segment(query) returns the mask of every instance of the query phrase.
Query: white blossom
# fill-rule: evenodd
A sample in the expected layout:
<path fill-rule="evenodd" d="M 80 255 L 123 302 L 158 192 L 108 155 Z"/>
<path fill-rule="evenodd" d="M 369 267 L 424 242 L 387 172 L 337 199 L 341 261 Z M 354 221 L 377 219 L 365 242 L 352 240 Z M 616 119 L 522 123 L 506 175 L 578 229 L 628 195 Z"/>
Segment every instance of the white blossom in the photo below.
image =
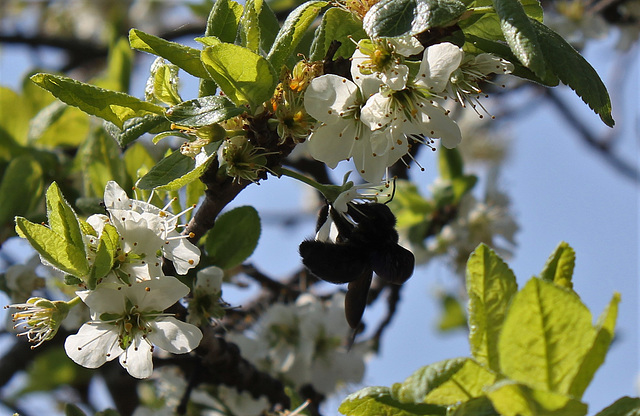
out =
<path fill-rule="evenodd" d="M 161 250 L 163 256 L 172 262 L 178 274 L 185 274 L 199 263 L 200 251 L 196 246 L 187 240 L 187 236 L 180 235 L 176 230 L 181 213 L 175 215 L 169 212 L 166 207 L 162 209 L 145 202 L 129 198 L 121 187 L 115 181 L 109 181 L 106 186 L 104 197 L 105 206 L 114 220 L 114 225 L 120 229 L 135 229 L 130 222 L 140 221 L 152 232 L 156 234 L 156 238 L 149 236 L 149 240 L 146 244 L 157 246 L 156 251 Z M 119 219 L 121 223 L 117 226 L 115 222 Z M 158 237 L 162 241 L 157 245 Z"/>
<path fill-rule="evenodd" d="M 88 368 L 96 368 L 118 357 L 121 365 L 135 378 L 148 378 L 153 372 L 152 357 L 154 345 L 171 353 L 178 354 L 186 353 L 197 347 L 202 337 L 202 333 L 197 327 L 179 320 L 163 311 L 189 293 L 189 288 L 170 275 L 159 279 L 137 282 L 127 285 L 103 284 L 96 289 L 76 292 L 79 297 L 88 305 L 91 311 L 92 320 L 84 324 L 76 334 L 68 337 L 65 342 L 65 351 L 74 362 Z"/>

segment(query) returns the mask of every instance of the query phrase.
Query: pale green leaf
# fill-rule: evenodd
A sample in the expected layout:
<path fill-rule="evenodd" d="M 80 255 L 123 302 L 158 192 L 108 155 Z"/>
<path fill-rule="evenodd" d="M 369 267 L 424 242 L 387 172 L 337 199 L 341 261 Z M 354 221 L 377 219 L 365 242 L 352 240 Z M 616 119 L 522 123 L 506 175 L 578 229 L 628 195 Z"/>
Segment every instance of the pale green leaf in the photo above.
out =
<path fill-rule="evenodd" d="M 569 396 L 542 390 L 536 390 L 526 385 L 517 383 L 506 379 L 505 381 L 498 383 L 487 390 L 486 394 L 499 414 L 503 416 L 583 416 L 587 414 L 587 405 Z"/>
<path fill-rule="evenodd" d="M 455 409 L 449 416 L 500 416 L 496 411 L 493 406 L 490 400 L 486 396 L 482 396 L 462 403 L 458 406 Z"/>
<path fill-rule="evenodd" d="M 134 117 L 139 117 L 149 114 L 163 114 L 164 108 L 123 93 L 107 90 L 91 85 L 79 82 L 66 77 L 40 73 L 31 77 L 32 81 L 44 89 L 50 92 L 59 99 L 69 105 L 77 107 L 86 113 L 100 117 L 122 128 L 125 121 Z"/>
<path fill-rule="evenodd" d="M 188 207 L 194 206 L 198 204 L 201 197 L 203 197 L 205 193 L 205 185 L 201 180 L 189 182 L 186 187 L 186 195 L 185 206 Z M 188 222 L 192 216 L 194 211 L 192 210 L 185 213 L 186 219 Z"/>
<path fill-rule="evenodd" d="M 318 61 L 324 58 L 331 43 L 334 39 L 342 43 L 334 55 L 335 58 L 340 57 L 348 58 L 352 56 L 356 48 L 356 44 L 352 40 L 356 42 L 367 36 L 362 27 L 362 22 L 355 18 L 349 11 L 339 8 L 330 8 L 323 16 L 322 21 L 315 34 L 311 48 L 310 60 L 314 61 Z"/>
<path fill-rule="evenodd" d="M 466 283 L 469 299 L 469 339 L 472 355 L 479 362 L 485 364 L 494 371 L 500 371 L 500 359 L 498 351 L 498 342 L 505 318 L 508 306 L 517 289 L 517 285 L 514 274 L 504 262 L 488 246 L 481 244 L 471 255 L 467 264 Z"/>
<path fill-rule="evenodd" d="M 145 168 L 148 170 L 155 165 L 155 160 L 149 153 L 143 144 L 139 143 L 135 143 L 128 147 L 124 154 L 125 169 L 129 178 L 130 178 L 131 183 L 135 184 L 140 177 L 138 173 L 141 168 Z"/>
<path fill-rule="evenodd" d="M 460 402 L 464 402 L 482 396 L 485 388 L 496 381 L 497 376 L 484 367 L 479 364 L 473 359 L 467 359 L 459 370 L 452 374 L 448 379 L 432 390 L 427 393 L 423 401 L 426 403 L 442 405 L 452 405 Z"/>
<path fill-rule="evenodd" d="M 439 300 L 441 305 L 441 315 L 438 321 L 438 329 L 444 332 L 463 328 L 467 329 L 467 318 L 463 307 L 457 298 L 448 294 L 446 294 L 441 296 Z"/>
<path fill-rule="evenodd" d="M 84 253 L 85 248 L 84 241 L 80 226 L 79 221 L 75 213 L 69 204 L 64 198 L 57 183 L 53 182 L 46 191 L 46 203 L 48 223 L 51 230 L 62 237 L 66 243 L 74 246 Z"/>
<path fill-rule="evenodd" d="M 313 22 L 323 7 L 327 5 L 328 1 L 308 1 L 298 7 L 288 15 L 273 44 L 268 54 L 267 58 L 274 68 L 278 71 L 280 70 L 302 39 L 306 31 Z"/>
<path fill-rule="evenodd" d="M 382 0 L 371 7 L 363 19 L 363 27 L 370 38 L 389 37 L 396 37 L 406 35 L 415 35 L 432 28 L 449 26 L 462 16 L 467 7 L 460 0 Z"/>
<path fill-rule="evenodd" d="M 263 6 L 263 0 L 246 0 L 243 13 L 240 19 L 238 27 L 239 45 L 244 47 L 255 53 L 260 53 L 260 35 L 259 14 Z"/>
<path fill-rule="evenodd" d="M 184 155 L 177 151 L 169 155 L 153 166 L 149 172 L 141 178 L 137 185 L 140 189 L 157 189 L 170 191 L 179 189 L 190 182 L 198 179 L 206 169 L 216 154 L 215 151 L 220 144 L 218 142 L 215 147 L 208 152 L 208 157 L 200 164 L 196 166 L 196 161 L 192 158 Z"/>
<path fill-rule="evenodd" d="M 505 41 L 501 26 L 500 19 L 493 8 L 493 4 L 492 0 L 475 0 L 470 2 L 465 0 L 468 9 L 475 9 L 486 10 L 483 12 L 475 12 L 470 16 L 458 22 L 465 35 L 474 35 L 487 40 Z M 543 16 L 543 11 L 541 6 L 539 0 L 521 0 L 520 2 L 527 16 L 542 22 Z"/>
<path fill-rule="evenodd" d="M 205 31 L 205 36 L 214 36 L 223 42 L 232 43 L 235 41 L 240 18 L 243 13 L 243 6 L 236 2 L 231 0 L 216 0 L 209 14 Z"/>
<path fill-rule="evenodd" d="M 118 246 L 118 235 L 115 227 L 110 224 L 106 224 L 100 239 L 93 263 L 90 268 L 86 286 L 90 289 L 94 289 L 99 280 L 108 274 L 111 270 L 114 264 L 114 261 Z"/>
<path fill-rule="evenodd" d="M 403 382 L 393 384 L 393 397 L 404 403 L 423 403 L 427 394 L 450 379 L 453 375 L 461 369 L 469 358 L 464 357 L 462 358 L 448 359 L 425 366 L 416 371 Z"/>
<path fill-rule="evenodd" d="M 210 78 L 200 59 L 200 50 L 177 43 L 169 41 L 136 29 L 131 29 L 129 33 L 129 40 L 132 48 L 159 56 L 171 62 L 193 76 L 200 78 Z"/>
<path fill-rule="evenodd" d="M 13 159 L 6 168 L 3 173 L 0 182 L 0 225 L 4 225 L 18 215 L 26 215 L 35 208 L 36 204 L 40 201 L 43 193 L 43 171 L 40 165 L 31 155 L 26 154 Z"/>
<path fill-rule="evenodd" d="M 241 114 L 246 111 L 246 107 L 236 107 L 230 100 L 223 96 L 208 96 L 187 101 L 179 104 L 167 110 L 166 114 L 168 119 L 179 126 L 194 127 L 198 127 L 210 125 L 223 121 Z"/>
<path fill-rule="evenodd" d="M 248 104 L 252 107 L 259 105 L 271 98 L 278 82 L 278 77 L 274 69 L 266 59 L 241 46 L 225 43 L 205 48 L 201 55 L 203 63 L 211 76 L 228 98 L 238 106 Z"/>
<path fill-rule="evenodd" d="M 60 101 L 57 100 L 52 103 L 40 111 L 29 123 L 29 129 L 28 138 L 30 143 L 36 143 L 40 147 L 44 147 L 52 149 L 58 147 L 77 147 L 85 140 L 90 131 L 90 117 L 79 109 L 74 107 L 71 107 Z"/>
<path fill-rule="evenodd" d="M 121 150 L 117 143 L 103 130 L 98 130 L 93 132 L 78 150 L 77 157 L 78 168 L 85 174 L 81 177 L 84 181 L 85 191 L 85 196 L 91 196 L 102 197 L 106 185 L 108 181 L 113 180 L 126 186 L 132 186 L 126 182 L 127 178 L 123 161 L 121 157 Z"/>
<path fill-rule="evenodd" d="M 367 387 L 355 393 L 351 394 L 345 398 L 338 409 L 343 415 L 350 416 L 397 416 L 442 415 L 446 415 L 446 408 L 438 406 L 419 403 L 401 403 L 392 397 L 388 387 Z"/>
<path fill-rule="evenodd" d="M 640 398 L 635 397 L 633 398 L 626 396 L 619 399 L 611 405 L 599 412 L 594 416 L 640 416 Z"/>
<path fill-rule="evenodd" d="M 582 364 L 584 358 L 593 344 L 596 334 L 591 322 L 591 314 L 575 293 L 543 280 L 533 278 L 513 298 L 500 335 L 498 347 L 500 358 L 500 370 L 507 377 L 527 384 L 536 389 L 567 394 Z"/>
<path fill-rule="evenodd" d="M 572 278 L 575 265 L 575 251 L 565 242 L 561 242 L 550 256 L 547 261 L 539 277 L 544 280 L 552 282 L 560 286 L 570 289 L 573 287 Z"/>
<path fill-rule="evenodd" d="M 129 89 L 131 75 L 133 56 L 133 51 L 130 47 L 126 38 L 122 37 L 110 45 L 107 61 L 107 67 L 106 74 L 94 81 L 95 85 L 102 88 L 126 93 Z"/>
<path fill-rule="evenodd" d="M 206 239 L 205 248 L 212 263 L 223 269 L 228 269 L 236 266 L 240 264 L 250 256 L 256 248 L 261 232 L 261 227 L 260 218 L 255 208 L 248 206 L 243 206 L 234 209 L 223 214 L 216 219 L 214 227 L 208 233 Z"/>
<path fill-rule="evenodd" d="M 44 225 L 33 223 L 22 217 L 16 217 L 16 229 L 17 233 L 27 239 L 36 252 L 38 252 L 42 258 L 54 267 L 59 269 L 66 273 L 79 277 L 85 276 L 89 272 L 89 267 L 84 248 L 80 248 L 73 245 L 60 235 Z"/>
<path fill-rule="evenodd" d="M 105 123 L 105 127 L 107 131 L 118 143 L 123 148 L 146 133 L 151 133 L 164 130 L 170 128 L 170 123 L 163 115 L 155 114 L 147 114 L 143 116 L 131 118 L 125 121 L 121 129 L 112 123 Z"/>
<path fill-rule="evenodd" d="M 579 370 L 574 379 L 572 384 L 569 389 L 569 394 L 577 398 L 581 398 L 597 370 L 603 363 L 610 346 L 613 339 L 618 310 L 618 304 L 620 301 L 620 296 L 617 292 L 612 298 L 607 308 L 599 318 L 596 327 L 596 336 L 590 348 L 584 357 Z"/>
<path fill-rule="evenodd" d="M 543 24 L 532 19 L 531 24 L 534 29 L 548 67 L 563 83 L 571 88 L 601 119 L 607 126 L 612 127 L 615 123 L 611 114 L 611 102 L 607 89 L 597 73 L 589 63 L 569 44 L 559 35 Z"/>

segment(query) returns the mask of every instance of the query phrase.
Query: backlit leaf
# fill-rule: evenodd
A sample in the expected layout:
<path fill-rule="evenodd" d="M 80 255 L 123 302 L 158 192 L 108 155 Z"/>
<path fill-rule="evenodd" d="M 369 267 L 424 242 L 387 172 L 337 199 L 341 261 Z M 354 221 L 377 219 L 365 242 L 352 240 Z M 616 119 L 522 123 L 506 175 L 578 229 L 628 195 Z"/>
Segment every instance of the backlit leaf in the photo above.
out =
<path fill-rule="evenodd" d="M 406 416 L 429 415 L 446 415 L 446 407 L 417 403 L 401 403 L 392 397 L 388 387 L 367 387 L 355 393 L 351 394 L 344 399 L 338 410 L 344 415 L 349 416 Z"/>
<path fill-rule="evenodd" d="M 539 277 L 544 280 L 552 282 L 560 286 L 571 289 L 573 287 L 572 280 L 573 272 L 575 265 L 575 251 L 565 242 L 561 242 L 550 256 L 547 261 Z"/>
<path fill-rule="evenodd" d="M 214 227 L 207 234 L 205 246 L 207 252 L 213 264 L 223 269 L 228 269 L 236 266 L 240 264 L 253 253 L 257 245 L 261 232 L 261 227 L 260 218 L 255 208 L 248 206 L 242 206 L 227 212 L 221 215 L 216 219 Z"/>

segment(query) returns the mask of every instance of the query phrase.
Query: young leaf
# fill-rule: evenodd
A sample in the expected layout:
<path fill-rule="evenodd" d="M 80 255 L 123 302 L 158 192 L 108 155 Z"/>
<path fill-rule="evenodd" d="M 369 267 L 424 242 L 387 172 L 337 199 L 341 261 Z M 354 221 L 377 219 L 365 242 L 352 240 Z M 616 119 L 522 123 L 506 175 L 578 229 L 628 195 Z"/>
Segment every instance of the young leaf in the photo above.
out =
<path fill-rule="evenodd" d="M 6 168 L 3 173 L 0 183 L 0 225 L 4 225 L 11 220 L 17 215 L 26 215 L 34 208 L 42 196 L 43 190 L 43 171 L 40 165 L 31 155 L 26 154 L 13 159 Z"/>
<path fill-rule="evenodd" d="M 138 142 L 128 147 L 124 153 L 124 157 L 125 169 L 129 178 L 131 183 L 135 184 L 140 177 L 139 173 L 140 169 L 145 169 L 148 171 L 156 162 L 154 158 L 150 155 L 145 146 Z"/>
<path fill-rule="evenodd" d="M 179 104 L 167 110 L 166 114 L 168 119 L 179 126 L 194 127 L 198 127 L 210 125 L 223 121 L 241 114 L 245 112 L 246 108 L 236 106 L 224 96 L 208 96 L 187 101 Z"/>
<path fill-rule="evenodd" d="M 106 223 L 99 242 L 94 261 L 90 268 L 86 286 L 90 289 L 95 289 L 98 280 L 107 275 L 111 270 L 113 266 L 117 247 L 118 247 L 118 235 L 115 227 Z M 115 241 L 113 238 L 113 233 L 115 233 Z"/>
<path fill-rule="evenodd" d="M 565 242 L 561 242 L 548 259 L 539 277 L 540 279 L 552 282 L 562 287 L 572 289 L 573 286 L 572 281 L 573 272 L 575 265 L 575 251 Z"/>
<path fill-rule="evenodd" d="M 202 162 L 198 164 L 195 159 L 184 155 L 178 151 L 172 153 L 164 158 L 150 169 L 148 173 L 141 178 L 137 185 L 141 189 L 157 189 L 170 191 L 179 189 L 192 181 L 196 180 L 200 177 L 216 154 L 215 149 L 211 149 L 207 156 Z"/>
<path fill-rule="evenodd" d="M 248 206 L 243 206 L 234 209 L 223 214 L 216 219 L 214 227 L 208 232 L 205 245 L 205 248 L 213 264 L 223 269 L 228 269 L 236 266 L 240 264 L 253 253 L 257 245 L 261 231 L 260 217 L 254 207 Z"/>
<path fill-rule="evenodd" d="M 346 397 L 341 404 L 338 410 L 344 415 L 349 416 L 365 416 L 376 415 L 395 416 L 444 415 L 448 412 L 445 407 L 420 403 L 401 403 L 392 397 L 388 387 L 367 387 Z"/>
<path fill-rule="evenodd" d="M 232 0 L 216 0 L 210 13 L 207 21 L 207 25 L 205 31 L 205 36 L 215 36 L 223 42 L 231 43 L 235 41 L 240 18 L 243 13 L 243 6 Z"/>
<path fill-rule="evenodd" d="M 611 405 L 599 412 L 594 416 L 636 416 L 640 414 L 640 398 L 633 398 L 626 396 L 619 399 Z"/>
<path fill-rule="evenodd" d="M 336 7 L 328 9 L 323 17 L 320 25 L 316 31 L 311 48 L 310 60 L 315 61 L 322 60 L 325 56 L 329 46 L 334 39 L 342 43 L 336 52 L 334 57 L 351 57 L 356 48 L 356 44 L 350 40 L 352 39 L 357 42 L 367 36 L 362 27 L 362 22 L 355 18 L 349 11 Z"/>
<path fill-rule="evenodd" d="M 609 349 L 609 347 L 613 339 L 618 310 L 618 304 L 620 301 L 620 296 L 617 292 L 611 300 L 607 308 L 599 318 L 596 327 L 596 336 L 593 342 L 583 360 L 579 370 L 575 377 L 569 389 L 569 394 L 577 398 L 581 398 L 597 370 L 602 364 Z"/>
<path fill-rule="evenodd" d="M 517 0 L 493 0 L 493 4 L 496 12 L 500 19 L 501 28 L 505 38 L 511 50 L 522 64 L 533 71 L 540 78 L 545 79 L 548 71 L 543 53 L 540 47 L 539 41 L 537 37 L 537 32 L 532 25 L 533 19 L 529 19 L 521 3 Z"/>
<path fill-rule="evenodd" d="M 131 118 L 124 122 L 121 129 L 112 123 L 105 123 L 105 128 L 107 131 L 118 143 L 123 148 L 144 134 L 149 132 L 153 132 L 159 129 L 167 129 L 170 127 L 170 123 L 163 115 L 155 114 L 147 114 L 143 116 Z"/>
<path fill-rule="evenodd" d="M 278 82 L 278 77 L 274 69 L 266 59 L 241 46 L 225 43 L 214 46 L 208 47 L 202 51 L 201 58 L 207 70 L 226 96 L 238 106 L 249 104 L 252 108 L 270 99 Z"/>
<path fill-rule="evenodd" d="M 486 365 L 494 371 L 500 371 L 500 358 L 498 348 L 500 334 L 504 324 L 508 306 L 517 289 L 517 285 L 514 274 L 504 262 L 486 245 L 481 244 L 471 255 L 467 264 L 466 284 L 469 298 L 469 339 L 472 355 L 479 362 Z"/>
<path fill-rule="evenodd" d="M 489 388 L 486 393 L 498 413 L 503 416 L 583 416 L 587 414 L 587 405 L 569 396 L 543 390 L 537 390 L 525 385 L 509 380 L 504 380 Z"/>
<path fill-rule="evenodd" d="M 66 243 L 74 246 L 84 253 L 85 249 L 84 241 L 80 226 L 79 221 L 74 211 L 64 198 L 56 182 L 53 182 L 46 191 L 46 202 L 48 223 L 51 230 L 62 237 Z"/>
<path fill-rule="evenodd" d="M 365 31 L 371 38 L 386 37 L 394 37 L 406 35 L 415 35 L 431 28 L 448 26 L 462 16 L 467 7 L 460 0 L 382 0 L 371 7 L 363 19 L 363 26 Z"/>
<path fill-rule="evenodd" d="M 129 33 L 129 41 L 132 48 L 159 56 L 166 59 L 195 77 L 202 78 L 210 78 L 200 60 L 200 50 L 193 48 L 174 42 L 169 41 L 144 32 L 137 29 L 131 29 Z"/>
<path fill-rule="evenodd" d="M 393 396 L 402 402 L 426 403 L 440 405 L 451 405 L 481 396 L 485 387 L 493 384 L 497 376 L 470 358 L 459 358 L 451 360 L 447 360 L 424 367 L 413 374 L 401 384 L 394 385 L 392 390 Z"/>
<path fill-rule="evenodd" d="M 259 14 L 263 6 L 263 0 L 246 0 L 243 13 L 240 19 L 238 29 L 239 44 L 244 47 L 255 53 L 259 53 L 260 45 L 260 35 Z"/>
<path fill-rule="evenodd" d="M 520 381 L 536 389 L 564 394 L 568 394 L 585 356 L 593 345 L 596 333 L 591 323 L 592 317 L 588 309 L 574 293 L 543 280 L 533 278 L 513 298 L 500 335 L 498 346 L 500 358 L 500 370 L 506 376 L 514 380 Z"/>
<path fill-rule="evenodd" d="M 482 396 L 462 403 L 457 407 L 456 407 L 451 416 L 500 416 L 496 411 L 493 406 L 490 400 L 486 396 Z"/>
<path fill-rule="evenodd" d="M 611 114 L 611 102 L 607 89 L 595 70 L 580 54 L 559 35 L 538 21 L 531 19 L 530 21 L 535 31 L 548 67 L 562 82 L 570 87 L 601 119 L 607 126 L 612 127 L 615 123 Z"/>
<path fill-rule="evenodd" d="M 102 130 L 95 130 L 79 149 L 77 156 L 80 167 L 85 173 L 82 177 L 87 194 L 102 198 L 106 184 L 110 180 L 114 180 L 124 185 L 126 178 L 124 166 L 121 156 L 121 150 L 113 139 Z"/>
<path fill-rule="evenodd" d="M 163 114 L 164 109 L 157 105 L 147 102 L 126 94 L 107 90 L 91 85 L 79 82 L 69 78 L 50 74 L 39 73 L 32 76 L 31 80 L 44 89 L 50 92 L 59 99 L 69 105 L 77 107 L 86 113 L 100 117 L 114 124 L 119 128 L 123 128 L 123 123 L 130 118 L 143 116 L 147 114 Z"/>
<path fill-rule="evenodd" d="M 86 276 L 89 270 L 89 266 L 84 249 L 75 246 L 69 242 L 63 237 L 51 229 L 43 225 L 33 223 L 22 217 L 16 217 L 16 232 L 28 240 L 32 247 L 39 253 L 42 258 L 54 267 L 74 276 Z"/>
<path fill-rule="evenodd" d="M 275 40 L 268 54 L 267 58 L 273 67 L 278 71 L 280 70 L 302 39 L 305 32 L 315 19 L 322 8 L 329 3 L 326 1 L 308 1 L 293 10 L 286 19 Z"/>
<path fill-rule="evenodd" d="M 446 294 L 440 297 L 441 311 L 441 315 L 438 321 L 438 329 L 443 332 L 467 327 L 467 319 L 464 308 L 456 297 L 448 294 Z"/>

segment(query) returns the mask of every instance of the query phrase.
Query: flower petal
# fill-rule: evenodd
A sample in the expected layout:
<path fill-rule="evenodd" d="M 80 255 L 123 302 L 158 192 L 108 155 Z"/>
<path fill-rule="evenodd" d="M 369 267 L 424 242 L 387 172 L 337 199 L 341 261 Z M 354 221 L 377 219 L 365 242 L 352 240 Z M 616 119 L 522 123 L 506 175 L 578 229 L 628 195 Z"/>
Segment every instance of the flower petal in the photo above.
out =
<path fill-rule="evenodd" d="M 307 89 L 304 96 L 304 105 L 307 113 L 317 120 L 326 123 L 335 122 L 340 116 L 349 106 L 354 105 L 357 98 L 358 87 L 351 81 L 345 78 L 332 74 L 327 74 L 313 79 Z"/>
<path fill-rule="evenodd" d="M 68 336 L 65 341 L 64 347 L 67 354 L 73 361 L 82 366 L 89 368 L 98 368 L 106 362 L 112 360 L 117 357 L 123 352 L 118 343 L 118 333 L 115 326 L 100 322 L 95 323 L 86 323 L 81 326 L 77 334 Z"/>
<path fill-rule="evenodd" d="M 172 317 L 162 317 L 150 322 L 149 325 L 153 330 L 148 334 L 148 339 L 155 345 L 164 350 L 176 354 L 182 354 L 193 350 L 198 346 L 203 336 L 201 331 L 195 326 L 178 320 Z"/>
<path fill-rule="evenodd" d="M 131 286 L 124 286 L 122 290 L 128 299 L 142 311 L 163 311 L 170 306 L 189 293 L 190 289 L 176 278 L 171 276 L 164 276 L 158 279 L 151 280 L 133 283 Z"/>
<path fill-rule="evenodd" d="M 184 238 L 176 238 L 178 239 L 167 240 L 163 248 L 163 252 L 166 258 L 172 261 L 177 273 L 184 276 L 188 271 L 199 263 L 201 251 L 193 244 Z M 175 232 L 172 233 L 177 237 L 179 235 Z M 172 238 L 172 235 L 167 236 Z"/>
<path fill-rule="evenodd" d="M 458 68 L 462 60 L 464 53 L 459 47 L 450 43 L 446 42 L 430 46 L 425 49 L 419 72 L 415 82 L 420 86 L 422 86 L 436 93 L 444 91 L 452 72 Z"/>
<path fill-rule="evenodd" d="M 152 345 L 140 336 L 136 336 L 132 343 L 123 354 L 120 355 L 120 363 L 127 371 L 130 375 L 136 378 L 142 379 L 150 377 L 153 372 L 152 353 Z"/>
<path fill-rule="evenodd" d="M 325 163 L 331 168 L 335 168 L 340 161 L 348 159 L 350 156 L 356 131 L 355 123 L 361 123 L 356 120 L 348 120 L 340 119 L 336 122 L 322 125 L 312 132 L 308 139 L 308 150 L 313 158 Z"/>

